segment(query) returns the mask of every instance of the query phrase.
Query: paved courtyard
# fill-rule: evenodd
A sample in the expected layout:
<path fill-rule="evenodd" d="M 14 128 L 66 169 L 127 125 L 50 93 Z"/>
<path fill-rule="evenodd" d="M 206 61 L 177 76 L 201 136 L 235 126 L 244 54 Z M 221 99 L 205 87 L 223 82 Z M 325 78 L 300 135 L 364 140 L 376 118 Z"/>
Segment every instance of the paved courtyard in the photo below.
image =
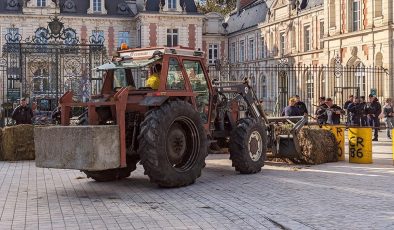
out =
<path fill-rule="evenodd" d="M 141 166 L 128 178 L 118 182 L 98 183 L 86 178 L 84 174 L 74 170 L 36 169 L 34 161 L 18 162 L 0 162 L 0 229 L 171 229 L 394 229 L 394 171 L 391 154 L 391 142 L 382 138 L 379 143 L 374 144 L 374 165 L 360 165 L 343 162 L 306 167 L 268 163 L 258 175 L 238 175 L 233 169 L 227 155 L 210 155 L 202 176 L 194 185 L 176 189 L 162 189 L 150 183 Z"/>

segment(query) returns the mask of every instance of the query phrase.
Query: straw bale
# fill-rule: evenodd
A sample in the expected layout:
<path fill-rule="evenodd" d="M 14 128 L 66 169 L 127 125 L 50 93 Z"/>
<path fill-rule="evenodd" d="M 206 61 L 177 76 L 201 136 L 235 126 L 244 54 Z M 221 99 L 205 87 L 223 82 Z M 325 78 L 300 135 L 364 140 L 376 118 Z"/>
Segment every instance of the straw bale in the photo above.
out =
<path fill-rule="evenodd" d="M 300 161 L 295 163 L 314 164 L 320 164 L 330 162 L 334 162 L 338 161 L 338 155 L 337 153 L 338 145 L 334 135 L 328 130 L 317 128 L 310 128 L 306 127 L 302 129 L 298 138 L 301 149 L 301 154 L 300 159 L 295 159 Z"/>
<path fill-rule="evenodd" d="M 34 141 L 34 125 L 18 125 L 16 126 L 7 127 L 3 129 L 2 142 L 2 148 L 3 150 L 0 156 L 0 160 L 10 161 L 27 160 L 35 160 Z"/>
<path fill-rule="evenodd" d="M 338 149 L 337 143 L 335 138 L 333 134 L 328 130 L 321 129 L 317 126 L 311 126 L 307 127 L 303 127 L 297 136 L 299 145 L 301 149 L 300 155 L 298 157 L 290 159 L 281 159 L 285 162 L 290 162 L 296 164 L 320 164 L 330 162 L 334 162 L 338 161 L 337 149 Z M 291 127 L 283 126 L 276 126 L 275 131 L 276 135 L 289 135 Z M 279 161 L 273 158 L 272 160 Z"/>

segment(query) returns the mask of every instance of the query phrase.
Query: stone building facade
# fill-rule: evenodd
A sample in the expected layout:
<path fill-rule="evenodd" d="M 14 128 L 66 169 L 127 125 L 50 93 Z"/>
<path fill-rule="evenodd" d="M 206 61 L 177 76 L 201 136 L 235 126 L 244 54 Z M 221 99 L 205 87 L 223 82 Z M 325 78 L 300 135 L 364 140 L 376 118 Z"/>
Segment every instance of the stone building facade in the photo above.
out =
<path fill-rule="evenodd" d="M 333 97 L 337 103 L 341 104 L 349 94 L 357 94 L 361 96 L 367 96 L 371 93 L 376 94 L 380 100 L 387 97 L 393 97 L 394 92 L 393 79 L 394 64 L 393 53 L 392 29 L 394 13 L 392 1 L 384 0 L 367 1 L 363 0 L 304 0 L 300 1 L 288 0 L 239 0 L 235 11 L 226 16 L 222 17 L 225 41 L 223 43 L 228 54 L 221 60 L 230 64 L 228 78 L 233 80 L 247 76 L 251 79 L 258 96 L 266 101 L 269 107 L 281 106 L 285 105 L 288 98 L 295 94 L 302 94 L 303 99 L 312 108 L 317 102 L 319 96 Z M 286 66 L 288 72 L 279 70 L 278 66 Z"/>
<path fill-rule="evenodd" d="M 34 88 L 40 88 L 51 97 L 59 97 L 64 91 L 70 89 L 65 86 L 75 84 L 68 82 L 71 78 L 79 82 L 83 81 L 93 87 L 87 94 L 95 93 L 100 88 L 100 84 L 92 83 L 94 78 L 98 83 L 102 73 L 95 72 L 93 68 L 109 59 L 124 42 L 130 47 L 169 46 L 184 46 L 202 50 L 202 35 L 204 15 L 198 13 L 194 0 L 52 0 L 4 0 L 0 4 L 0 55 L 1 61 L 0 76 L 0 104 L 9 101 L 14 101 L 23 96 L 32 97 Z M 51 29 L 48 22 L 59 20 L 64 26 L 62 31 L 66 31 L 63 37 L 75 36 L 76 42 L 80 47 L 87 45 L 79 51 L 73 51 L 68 54 L 58 47 L 69 45 L 67 41 L 58 37 L 50 37 Z M 104 54 L 96 59 L 89 52 L 95 49 L 85 48 L 91 45 L 102 45 L 104 49 Z M 6 44 L 17 43 L 23 47 L 29 44 L 33 49 L 33 53 L 24 48 L 16 50 L 5 49 Z M 34 49 L 34 44 L 44 45 L 42 50 Z M 51 84 L 56 85 L 56 89 L 50 87 Z M 78 83 L 80 88 L 86 88 Z M 38 83 L 34 83 L 37 79 Z"/>
<path fill-rule="evenodd" d="M 375 88 L 377 95 L 383 97 L 394 97 L 394 89 L 393 76 L 394 72 L 393 45 L 393 26 L 394 8 L 392 0 L 375 0 L 371 1 L 359 0 L 326 0 L 324 7 L 324 16 L 326 20 L 324 38 L 324 52 L 327 53 L 325 62 L 333 65 L 336 57 L 340 57 L 342 65 L 353 67 L 357 69 L 359 73 L 351 83 L 356 86 L 361 88 L 361 93 L 365 95 L 369 93 L 373 82 L 366 80 L 363 74 L 363 68 L 371 66 L 379 68 L 383 68 L 385 73 L 381 82 Z"/>
<path fill-rule="evenodd" d="M 276 67 L 281 63 L 291 66 L 316 65 L 321 65 L 325 63 L 324 43 L 322 41 L 324 30 L 324 9 L 323 0 L 305 1 L 296 6 L 296 1 L 278 0 L 244 0 L 238 2 L 236 10 L 224 18 L 225 36 L 226 37 L 227 61 L 229 64 L 229 79 L 234 80 L 239 80 L 245 77 L 249 77 L 256 91 L 258 97 L 263 99 L 266 103 L 272 113 L 275 106 L 280 100 L 282 104 L 286 103 L 287 98 L 297 92 L 288 90 L 290 87 L 296 88 L 296 86 L 291 86 L 288 79 L 280 79 L 279 72 Z M 315 89 L 309 88 L 310 93 L 305 93 L 311 105 Z M 279 95 L 281 90 L 286 90 L 286 94 Z M 300 87 L 306 87 L 306 84 Z"/>

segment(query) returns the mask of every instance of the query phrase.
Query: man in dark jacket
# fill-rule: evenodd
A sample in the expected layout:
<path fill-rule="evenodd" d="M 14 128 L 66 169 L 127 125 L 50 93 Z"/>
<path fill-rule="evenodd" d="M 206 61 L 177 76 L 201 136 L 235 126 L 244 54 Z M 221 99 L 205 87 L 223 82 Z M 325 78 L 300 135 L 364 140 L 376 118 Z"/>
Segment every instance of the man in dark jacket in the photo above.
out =
<path fill-rule="evenodd" d="M 25 98 L 21 98 L 20 103 L 20 105 L 16 108 L 15 109 L 12 114 L 12 119 L 15 120 L 16 124 L 16 125 L 23 124 L 32 124 L 33 112 L 31 108 L 27 106 L 27 103 Z"/>
<path fill-rule="evenodd" d="M 340 124 L 340 119 L 342 114 L 345 114 L 345 112 L 342 108 L 335 104 L 334 104 L 332 99 L 331 98 L 327 98 L 326 101 L 327 108 L 325 112 L 327 115 L 327 119 L 326 123 L 329 124 Z"/>
<path fill-rule="evenodd" d="M 354 99 L 354 96 L 353 95 L 349 95 L 348 99 L 344 104 L 344 109 L 346 110 L 351 103 L 353 103 Z"/>
<path fill-rule="evenodd" d="M 380 125 L 379 118 L 380 113 L 381 115 L 382 109 L 382 108 L 378 100 L 374 95 L 370 94 L 369 97 L 369 103 L 367 104 L 366 111 L 368 119 L 368 125 L 374 127 L 374 137 L 372 141 L 378 141 L 378 133 Z"/>
<path fill-rule="evenodd" d="M 349 126 L 351 122 L 350 123 L 350 119 L 349 112 L 347 110 L 348 106 L 352 103 L 353 103 L 354 99 L 354 96 L 353 95 L 349 95 L 348 99 L 344 104 L 343 108 L 346 112 L 347 116 L 347 122 L 346 122 Z"/>
<path fill-rule="evenodd" d="M 349 105 L 347 109 L 350 117 L 351 125 L 356 126 L 361 126 L 362 124 L 361 120 L 362 118 L 362 114 L 364 113 L 364 109 L 360 103 L 360 99 L 359 97 L 355 97 L 354 102 Z"/>
<path fill-rule="evenodd" d="M 360 118 L 361 126 L 369 126 L 368 122 L 367 113 L 366 114 L 367 108 L 367 104 L 365 98 L 365 96 L 360 96 L 360 105 L 359 105 L 362 110 L 361 115 L 360 113 Z"/>
<path fill-rule="evenodd" d="M 299 109 L 299 108 L 295 106 L 296 103 L 296 99 L 294 98 L 290 98 L 289 103 L 289 105 L 288 106 L 284 108 L 284 116 L 301 116 L 303 115 Z"/>
<path fill-rule="evenodd" d="M 295 95 L 294 97 L 296 100 L 295 106 L 298 107 L 302 115 L 307 115 L 308 113 L 307 107 L 306 107 L 305 103 L 301 101 L 299 95 Z"/>
<path fill-rule="evenodd" d="M 325 111 L 328 107 L 325 102 L 326 98 L 323 96 L 321 97 L 319 97 L 319 104 L 317 109 L 315 113 L 317 121 L 319 125 L 325 124 L 327 120 L 327 113 L 326 115 Z"/>

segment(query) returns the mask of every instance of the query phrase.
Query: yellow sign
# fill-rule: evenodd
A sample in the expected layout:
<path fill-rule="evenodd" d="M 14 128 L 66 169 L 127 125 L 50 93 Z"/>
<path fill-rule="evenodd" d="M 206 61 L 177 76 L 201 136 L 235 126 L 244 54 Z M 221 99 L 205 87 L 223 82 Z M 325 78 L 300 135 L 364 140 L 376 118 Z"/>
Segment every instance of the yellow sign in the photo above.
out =
<path fill-rule="evenodd" d="M 349 162 L 352 163 L 368 164 L 372 163 L 372 128 L 349 128 L 348 136 L 349 140 Z"/>
<path fill-rule="evenodd" d="M 345 159 L 345 127 L 343 126 L 338 125 L 336 126 L 331 126 L 327 125 L 322 127 L 326 130 L 332 131 L 330 132 L 335 136 L 338 146 L 338 160 L 340 161 L 344 161 Z"/>

